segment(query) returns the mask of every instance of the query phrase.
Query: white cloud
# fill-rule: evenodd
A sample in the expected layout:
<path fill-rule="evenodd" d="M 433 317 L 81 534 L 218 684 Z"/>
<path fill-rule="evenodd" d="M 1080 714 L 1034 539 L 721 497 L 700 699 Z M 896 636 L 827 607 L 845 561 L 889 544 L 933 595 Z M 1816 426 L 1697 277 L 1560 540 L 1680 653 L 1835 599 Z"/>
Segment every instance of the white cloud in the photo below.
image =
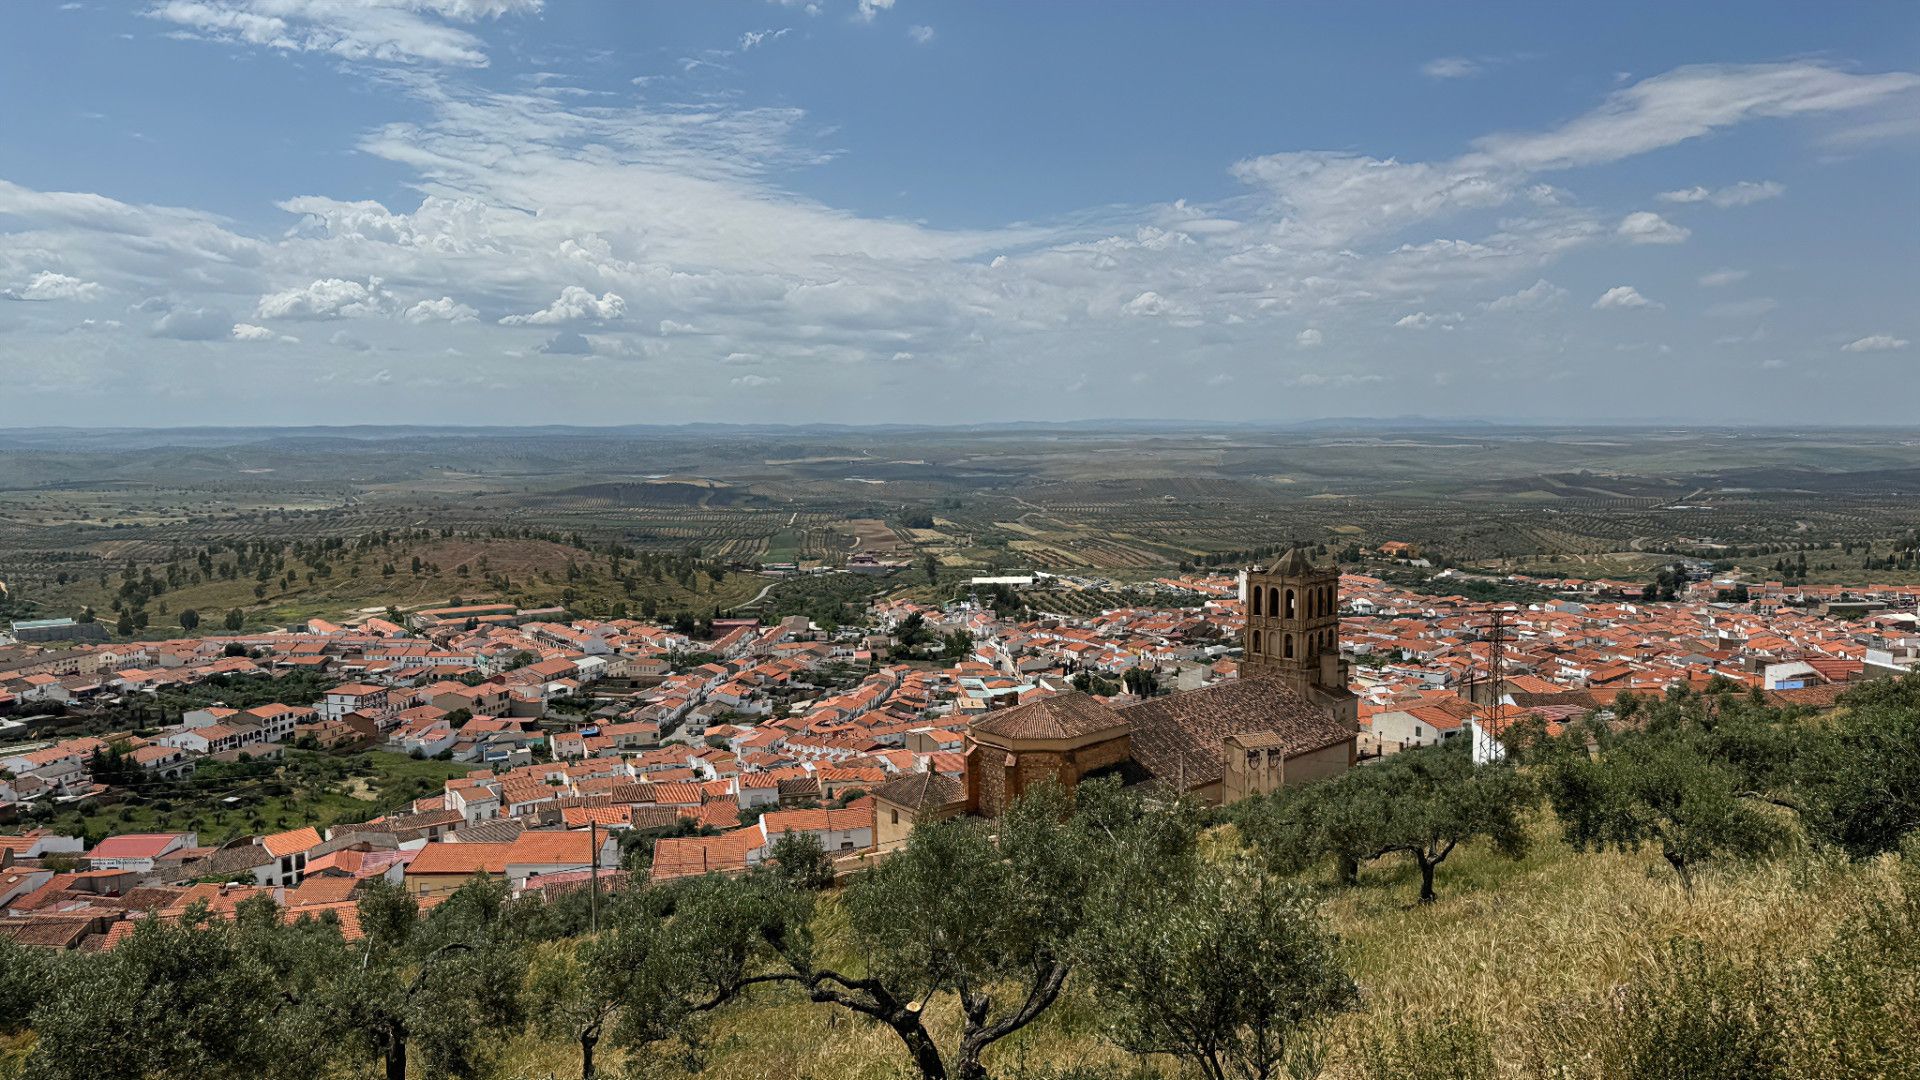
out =
<path fill-rule="evenodd" d="M 395 80 L 397 122 L 367 131 L 354 148 L 417 194 L 404 205 L 283 192 L 292 227 L 245 235 L 232 220 L 192 209 L 126 203 L 85 192 L 36 192 L 0 179 L 0 282 L 19 282 L 48 265 L 130 296 L 163 295 L 182 307 L 232 310 L 271 329 L 275 319 L 370 314 L 352 327 L 380 350 L 414 349 L 419 335 L 404 324 L 434 313 L 488 312 L 489 323 L 463 328 L 457 378 L 499 383 L 561 329 L 586 336 L 596 358 L 687 346 L 672 335 L 700 334 L 701 356 L 737 352 L 757 360 L 736 369 L 786 377 L 795 412 L 841 409 L 849 386 L 872 387 L 871 366 L 907 349 L 938 362 L 903 365 L 875 395 L 905 415 L 916 409 L 921 367 L 1028 372 L 1065 387 L 1074 373 L 1143 370 L 1170 356 L 1202 356 L 1200 371 L 1238 372 L 1250 386 L 1278 342 L 1309 350 L 1302 327 L 1345 344 L 1377 340 L 1385 323 L 1412 311 L 1430 328 L 1419 352 L 1464 376 L 1472 362 L 1439 332 L 1448 312 L 1525 310 L 1555 265 L 1584 252 L 1609 260 L 1621 211 L 1583 205 L 1579 181 L 1547 184 L 1549 130 L 1431 162 L 1297 149 L 1232 164 L 1243 190 L 1214 202 L 1101 206 L 1035 224 L 939 229 L 901 213 L 867 214 L 798 194 L 791 177 L 834 158 L 840 140 L 795 107 L 749 107 L 726 93 L 685 100 L 582 99 L 414 74 Z M 1474 320 L 1473 347 L 1527 359 L 1590 346 L 1492 336 L 1537 333 L 1537 319 Z M 1876 78 L 1794 63 L 1818 75 L 1794 84 L 1828 102 L 1882 94 Z M 340 359 L 317 334 L 299 347 L 252 352 L 287 356 L 278 375 L 300 379 Z M 489 398 L 451 383 L 433 407 L 484 415 Z M 694 413 L 717 408 L 692 381 L 665 394 Z M 593 325 L 612 316 L 652 331 L 637 345 Z M 1565 125 L 1593 155 L 1593 113 Z M 1108 379 L 1088 383 L 1089 408 L 1107 408 Z M 1753 91 L 1744 68 L 1727 76 L 1728 93 Z M 255 298 L 285 316 L 245 314 Z M 1531 278 L 1536 286 L 1489 301 Z M 1672 139 L 1692 137 L 1661 120 Z"/>
<path fill-rule="evenodd" d="M 1319 329 L 1310 327 L 1299 332 L 1296 336 L 1296 343 L 1299 348 L 1314 348 L 1320 346 L 1324 340 L 1324 335 Z"/>
<path fill-rule="evenodd" d="M 1309 389 L 1325 387 L 1344 388 L 1377 384 L 1385 381 L 1384 376 L 1377 373 L 1341 372 L 1330 376 L 1321 372 L 1310 372 L 1297 374 L 1286 382 L 1290 386 Z"/>
<path fill-rule="evenodd" d="M 1784 192 L 1784 186 L 1774 181 L 1742 181 L 1733 185 L 1715 190 L 1700 186 L 1685 189 L 1663 192 L 1656 197 L 1663 201 L 1671 203 L 1708 203 L 1723 208 L 1742 206 L 1781 196 Z"/>
<path fill-rule="evenodd" d="M 154 337 L 193 341 L 208 341 L 226 339 L 231 332 L 233 321 L 227 312 L 211 308 L 175 308 L 162 316 L 152 327 L 151 333 Z"/>
<path fill-rule="evenodd" d="M 1421 311 L 1405 315 L 1395 321 L 1394 326 L 1400 328 L 1423 330 L 1435 326 L 1450 329 L 1459 323 L 1462 317 L 1459 313 L 1443 314 L 1436 315 Z"/>
<path fill-rule="evenodd" d="M 1597 310 L 1639 308 L 1660 306 L 1641 295 L 1634 286 L 1622 285 L 1609 289 L 1593 303 L 1592 307 Z"/>
<path fill-rule="evenodd" d="M 779 384 L 781 380 L 776 376 L 764 376 L 756 374 L 747 374 L 730 379 L 730 384 L 736 387 L 753 388 Z"/>
<path fill-rule="evenodd" d="M 382 279 L 376 276 L 362 282 L 337 278 L 317 279 L 307 286 L 292 288 L 262 296 L 256 306 L 256 315 L 261 318 L 313 319 L 380 316 L 391 314 L 397 303 L 397 298 L 383 287 Z"/>
<path fill-rule="evenodd" d="M 762 31 L 750 31 L 743 33 L 739 43 L 739 49 L 743 52 L 777 41 L 791 32 L 791 28 L 781 28 Z"/>
<path fill-rule="evenodd" d="M 288 343 L 298 343 L 299 338 L 277 333 L 269 328 L 247 323 L 235 323 L 231 329 L 231 338 L 240 341 L 278 341 Z"/>
<path fill-rule="evenodd" d="M 1723 268 L 1703 275 L 1697 281 L 1703 287 L 1721 287 L 1739 282 L 1749 276 L 1749 271 L 1742 269 Z"/>
<path fill-rule="evenodd" d="M 1157 292 L 1149 290 L 1140 293 L 1120 307 L 1123 314 L 1139 317 L 1157 317 L 1174 313 L 1176 308 Z"/>
<path fill-rule="evenodd" d="M 1486 303 L 1486 310 L 1493 312 L 1531 311 L 1544 310 L 1559 305 L 1569 295 L 1567 290 L 1555 285 L 1543 278 L 1531 285 L 1514 293 L 1501 296 Z"/>
<path fill-rule="evenodd" d="M 1516 180 L 1500 171 L 1451 163 L 1433 164 L 1379 159 L 1350 154 L 1312 151 L 1273 154 L 1242 161 L 1232 167 L 1233 176 L 1271 196 L 1289 222 L 1292 243 L 1338 248 L 1364 238 L 1392 232 L 1428 218 L 1499 206 L 1514 197 Z"/>
<path fill-rule="evenodd" d="M 530 314 L 505 316 L 498 321 L 503 325 L 555 325 L 572 322 L 614 320 L 622 317 L 626 309 L 626 301 L 616 293 L 608 292 L 597 298 L 588 289 L 569 284 L 547 308 Z"/>
<path fill-rule="evenodd" d="M 1634 244 L 1672 244 L 1684 242 L 1690 235 L 1690 230 L 1672 223 L 1653 212 L 1641 211 L 1627 214 L 1616 227 L 1616 234 Z"/>
<path fill-rule="evenodd" d="M 420 300 L 406 309 L 403 316 L 407 321 L 418 324 L 433 322 L 470 322 L 478 319 L 478 311 L 470 306 L 457 302 L 450 297 L 444 296 L 434 300 Z"/>
<path fill-rule="evenodd" d="M 931 42 L 935 36 L 935 29 L 928 25 L 914 25 L 909 28 L 908 33 L 909 38 L 917 44 L 925 45 Z"/>
<path fill-rule="evenodd" d="M 1855 340 L 1842 346 L 1842 351 L 1855 353 L 1904 349 L 1910 345 L 1909 340 L 1886 334 L 1876 334 Z"/>
<path fill-rule="evenodd" d="M 472 67 L 488 65 L 484 43 L 472 33 L 450 23 L 540 12 L 545 0 L 239 0 L 161 0 L 146 10 L 149 16 L 179 28 L 178 33 L 213 41 L 297 52 L 319 52 L 356 62 L 417 63 Z"/>
<path fill-rule="evenodd" d="M 538 351 L 545 354 L 566 355 L 589 355 L 594 351 L 592 344 L 586 336 L 574 330 L 563 330 L 556 333 L 539 347 Z"/>
<path fill-rule="evenodd" d="M 1481 74 L 1484 69 L 1480 63 L 1470 58 L 1455 56 L 1437 58 L 1422 65 L 1421 70 L 1428 77 L 1438 79 L 1452 79 L 1472 77 Z"/>
<path fill-rule="evenodd" d="M 1772 64 L 1687 66 L 1639 82 L 1612 93 L 1601 106 L 1558 128 L 1539 133 L 1490 135 L 1475 141 L 1476 150 L 1488 160 L 1512 168 L 1543 170 L 1611 162 L 1706 135 L 1716 130 L 1755 119 L 1776 119 L 1861 108 L 1920 88 L 1920 75 L 1903 72 L 1856 74 L 1831 65 L 1806 60 Z"/>
<path fill-rule="evenodd" d="M 858 0 L 857 9 L 857 17 L 862 21 L 870 22 L 882 11 L 891 10 L 895 4 L 895 0 Z"/>
<path fill-rule="evenodd" d="M 0 298 L 18 301 L 83 301 L 97 299 L 103 292 L 102 286 L 96 282 L 85 281 L 79 278 L 51 271 L 42 271 L 32 275 L 25 284 L 0 291 Z"/>
<path fill-rule="evenodd" d="M 370 343 L 344 330 L 336 330 L 327 340 L 331 345 L 357 352 L 369 352 L 373 347 Z"/>

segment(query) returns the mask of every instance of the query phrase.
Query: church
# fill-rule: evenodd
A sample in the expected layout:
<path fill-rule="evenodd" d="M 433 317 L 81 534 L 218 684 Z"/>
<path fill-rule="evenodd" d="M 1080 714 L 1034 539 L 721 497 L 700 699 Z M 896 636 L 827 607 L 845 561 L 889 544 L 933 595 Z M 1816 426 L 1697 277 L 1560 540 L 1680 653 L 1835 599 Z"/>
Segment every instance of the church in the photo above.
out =
<path fill-rule="evenodd" d="M 1148 783 L 1216 805 L 1342 773 L 1355 763 L 1359 709 L 1339 647 L 1338 568 L 1315 566 L 1306 552 L 1296 547 L 1271 566 L 1246 572 L 1242 592 L 1246 616 L 1239 678 L 1115 708 L 1079 691 L 1056 695 L 990 713 L 972 722 L 967 735 L 965 811 L 995 817 L 1028 788 L 1051 779 L 1070 787 L 1085 779 L 1116 774 L 1128 783 Z"/>

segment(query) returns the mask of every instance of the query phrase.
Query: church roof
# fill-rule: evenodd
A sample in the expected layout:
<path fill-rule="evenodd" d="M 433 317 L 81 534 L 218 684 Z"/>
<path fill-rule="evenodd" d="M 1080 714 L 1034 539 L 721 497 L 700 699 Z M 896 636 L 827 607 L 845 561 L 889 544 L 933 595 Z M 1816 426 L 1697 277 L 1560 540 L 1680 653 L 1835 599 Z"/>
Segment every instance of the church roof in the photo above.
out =
<path fill-rule="evenodd" d="M 1287 551 L 1267 573 L 1288 577 L 1299 576 L 1313 572 L 1315 568 L 1305 548 L 1295 546 Z"/>
<path fill-rule="evenodd" d="M 1135 760 L 1163 783 L 1183 782 L 1190 789 L 1218 781 L 1224 773 L 1222 740 L 1231 735 L 1272 734 L 1287 758 L 1320 749 L 1353 739 L 1355 733 L 1344 723 L 1308 702 L 1281 680 L 1257 677 L 1225 681 L 1209 687 L 1146 700 L 1115 711 L 1132 725 L 1131 751 Z"/>
<path fill-rule="evenodd" d="M 890 781 L 871 792 L 874 797 L 913 810 L 936 808 L 962 801 L 965 797 L 964 786 L 958 781 L 935 772 L 921 772 Z"/>
<path fill-rule="evenodd" d="M 1038 699 L 990 714 L 973 722 L 972 730 L 1012 739 L 1070 739 L 1120 726 L 1125 721 L 1117 712 L 1084 693 L 1075 691 Z"/>

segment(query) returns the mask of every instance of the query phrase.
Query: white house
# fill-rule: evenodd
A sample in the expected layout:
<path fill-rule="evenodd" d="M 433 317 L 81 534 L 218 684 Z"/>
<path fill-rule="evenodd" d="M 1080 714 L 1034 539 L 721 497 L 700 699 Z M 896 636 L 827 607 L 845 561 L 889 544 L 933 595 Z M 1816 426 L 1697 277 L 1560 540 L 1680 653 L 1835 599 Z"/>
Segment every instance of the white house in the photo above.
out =
<path fill-rule="evenodd" d="M 260 844 L 270 861 L 253 868 L 256 882 L 261 885 L 278 887 L 298 885 L 304 876 L 310 852 L 323 842 L 315 827 L 305 827 L 263 837 Z"/>
<path fill-rule="evenodd" d="M 512 843 L 507 853 L 505 872 L 510 884 L 517 889 L 533 876 L 590 870 L 595 864 L 594 833 L 587 830 L 532 830 L 521 833 Z M 599 833 L 598 866 L 616 868 L 619 864 L 618 840 L 605 831 Z"/>
<path fill-rule="evenodd" d="M 322 701 L 314 703 L 314 711 L 322 719 L 337 720 L 354 711 L 374 719 L 383 727 L 389 726 L 389 718 L 401 708 L 392 701 L 389 688 L 367 684 L 347 683 L 329 690 Z"/>
<path fill-rule="evenodd" d="M 755 850 L 749 852 L 749 860 L 756 863 L 767 857 L 774 842 L 787 833 L 813 835 L 828 854 L 866 849 L 874 846 L 872 803 L 840 809 L 809 809 L 766 812 L 753 827 L 759 832 L 760 842 Z"/>
<path fill-rule="evenodd" d="M 190 833 L 161 833 L 127 834 L 106 837 L 87 854 L 88 862 L 96 869 L 128 870 L 140 873 L 150 873 L 161 857 L 184 848 L 198 846 L 197 834 Z"/>

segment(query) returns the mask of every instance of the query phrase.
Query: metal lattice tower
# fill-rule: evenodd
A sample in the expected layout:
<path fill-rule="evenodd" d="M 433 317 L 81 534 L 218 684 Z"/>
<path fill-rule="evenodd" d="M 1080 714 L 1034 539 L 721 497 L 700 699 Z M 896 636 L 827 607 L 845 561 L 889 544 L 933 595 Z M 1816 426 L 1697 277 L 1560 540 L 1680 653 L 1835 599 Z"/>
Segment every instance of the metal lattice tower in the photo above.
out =
<path fill-rule="evenodd" d="M 1501 735 L 1505 720 L 1505 711 L 1501 705 L 1505 695 L 1507 676 L 1507 659 L 1506 648 L 1510 629 L 1506 621 L 1508 610 L 1502 607 L 1492 610 L 1489 624 L 1479 628 L 1485 633 L 1488 644 L 1489 678 L 1491 685 L 1489 730 L 1497 738 Z"/>

